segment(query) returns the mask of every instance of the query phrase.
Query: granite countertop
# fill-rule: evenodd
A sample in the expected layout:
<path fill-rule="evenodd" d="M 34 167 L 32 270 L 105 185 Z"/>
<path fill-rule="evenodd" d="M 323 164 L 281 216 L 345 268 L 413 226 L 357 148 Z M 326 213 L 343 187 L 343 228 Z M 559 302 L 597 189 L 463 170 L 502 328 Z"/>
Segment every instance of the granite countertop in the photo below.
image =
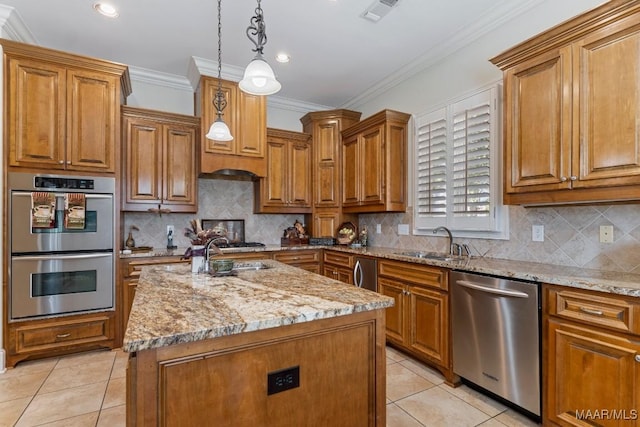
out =
<path fill-rule="evenodd" d="M 239 271 L 236 276 L 216 277 L 206 274 L 192 274 L 189 265 L 181 264 L 143 267 L 124 338 L 123 351 L 131 352 L 281 326 L 385 308 L 393 305 L 393 299 L 373 292 L 344 284 L 335 280 L 274 261 L 265 259 L 260 261 L 270 269 Z"/>
<path fill-rule="evenodd" d="M 640 274 L 598 270 L 541 263 L 482 257 L 458 257 L 451 261 L 443 261 L 405 256 L 400 254 L 410 249 L 376 247 L 354 248 L 343 246 L 296 246 L 282 247 L 278 245 L 268 246 L 258 248 L 224 249 L 224 253 L 267 251 L 327 249 L 359 255 L 365 255 L 388 259 L 412 262 L 427 265 L 437 266 L 457 270 L 466 271 L 551 284 L 626 295 L 640 298 Z M 153 255 L 145 254 L 120 255 L 122 257 L 151 256 L 165 256 L 169 255 Z M 182 251 L 174 250 L 174 256 L 184 254 L 185 247 Z M 166 249 L 157 252 L 166 254 Z"/>

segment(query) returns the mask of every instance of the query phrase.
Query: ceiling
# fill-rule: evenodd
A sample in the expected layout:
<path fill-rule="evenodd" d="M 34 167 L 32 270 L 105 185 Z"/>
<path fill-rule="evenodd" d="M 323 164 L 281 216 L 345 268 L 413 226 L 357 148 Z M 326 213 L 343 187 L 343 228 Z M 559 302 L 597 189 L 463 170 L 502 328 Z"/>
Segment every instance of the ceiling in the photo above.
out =
<path fill-rule="evenodd" d="M 376 24 L 360 17 L 374 0 L 262 0 L 268 40 L 264 52 L 283 87 L 276 97 L 330 107 L 349 107 L 367 94 L 371 94 L 444 58 L 446 54 L 462 47 L 506 20 L 531 8 L 543 0 L 399 0 L 395 7 Z M 93 11 L 93 0 L 0 0 L 0 5 L 10 6 L 30 32 L 31 42 L 47 47 L 124 63 L 132 66 L 178 76 L 186 80 L 191 56 L 210 60 L 214 71 L 217 64 L 217 2 L 213 0 L 109 0 L 119 9 L 120 15 L 116 20 L 107 18 Z M 223 73 L 239 75 L 253 57 L 252 44 L 244 34 L 256 7 L 255 0 L 222 1 L 222 53 Z M 292 60 L 287 64 L 276 63 L 274 57 L 280 50 L 289 53 Z"/>

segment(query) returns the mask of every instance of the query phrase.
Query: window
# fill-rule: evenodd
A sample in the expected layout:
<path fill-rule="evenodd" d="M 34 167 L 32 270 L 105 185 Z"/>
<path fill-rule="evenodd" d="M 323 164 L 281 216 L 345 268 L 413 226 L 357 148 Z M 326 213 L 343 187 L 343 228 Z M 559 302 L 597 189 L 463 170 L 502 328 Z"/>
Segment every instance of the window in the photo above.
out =
<path fill-rule="evenodd" d="M 473 237 L 508 238 L 508 219 L 505 207 L 500 204 L 500 171 L 499 122 L 498 87 L 492 87 L 451 103 L 445 107 L 416 118 L 415 163 L 415 198 L 414 221 L 416 234 L 425 234 L 435 227 L 443 225 L 455 231 L 457 236 Z"/>

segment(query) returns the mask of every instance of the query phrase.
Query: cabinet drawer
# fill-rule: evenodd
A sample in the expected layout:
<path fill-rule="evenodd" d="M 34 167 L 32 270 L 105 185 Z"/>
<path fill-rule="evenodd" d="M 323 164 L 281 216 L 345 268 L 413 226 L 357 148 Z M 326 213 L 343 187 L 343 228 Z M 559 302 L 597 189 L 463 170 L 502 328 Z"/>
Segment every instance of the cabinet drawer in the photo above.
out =
<path fill-rule="evenodd" d="M 281 262 L 288 264 L 311 263 L 319 263 L 320 259 L 319 255 L 319 251 L 295 250 L 297 251 L 288 251 L 278 252 L 274 253 L 274 260 Z"/>
<path fill-rule="evenodd" d="M 71 321 L 66 321 L 50 325 L 26 326 L 17 328 L 15 332 L 17 338 L 16 345 L 16 349 L 18 353 L 23 352 L 58 348 L 81 344 L 90 343 L 114 339 L 111 326 L 110 318 L 106 316 L 101 316 L 94 318 Z"/>
<path fill-rule="evenodd" d="M 129 261 L 125 270 L 126 272 L 126 277 L 130 277 L 134 276 L 139 277 L 141 269 L 146 266 L 149 266 L 162 264 L 185 263 L 190 262 L 190 260 L 184 260 L 179 257 L 156 257 L 154 258 L 147 258 L 136 260 Z"/>
<path fill-rule="evenodd" d="M 353 268 L 353 257 L 348 254 L 330 251 L 325 251 L 323 257 L 323 261 L 326 263 L 335 264 L 350 268 Z"/>
<path fill-rule="evenodd" d="M 553 288 L 547 288 L 547 309 L 549 314 L 590 324 L 636 334 L 640 334 L 640 304 L 628 300 L 619 296 Z"/>
<path fill-rule="evenodd" d="M 407 282 L 420 286 L 440 288 L 444 290 L 448 290 L 447 270 L 438 268 L 411 263 L 384 260 L 378 262 L 378 275 Z"/>

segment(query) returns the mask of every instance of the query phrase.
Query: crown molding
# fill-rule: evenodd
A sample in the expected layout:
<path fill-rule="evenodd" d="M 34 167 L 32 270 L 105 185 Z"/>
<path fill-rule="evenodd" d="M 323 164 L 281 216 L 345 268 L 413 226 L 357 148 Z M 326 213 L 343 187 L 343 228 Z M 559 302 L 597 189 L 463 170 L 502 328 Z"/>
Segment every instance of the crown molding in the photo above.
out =
<path fill-rule="evenodd" d="M 305 114 L 311 112 L 329 110 L 336 108 L 334 107 L 300 101 L 287 98 L 271 95 L 267 97 L 267 107 L 276 108 L 282 110 L 287 110 Z"/>
<path fill-rule="evenodd" d="M 158 86 L 181 90 L 184 91 L 193 92 L 193 89 L 188 79 L 183 76 L 167 73 L 157 71 L 140 67 L 133 66 L 129 66 L 129 71 L 131 80 L 152 84 Z"/>
<path fill-rule="evenodd" d="M 39 45 L 39 43 L 35 36 L 28 28 L 15 8 L 0 4 L 0 32 L 3 38 L 5 38 L 34 45 Z"/>
<path fill-rule="evenodd" d="M 216 61 L 200 57 L 192 56 L 189 62 L 187 73 L 187 77 L 195 91 L 199 85 L 200 77 L 203 75 L 217 77 L 218 71 L 218 65 Z M 223 64 L 221 66 L 221 78 L 223 79 L 237 82 L 241 80 L 244 74 L 244 68 Z"/>

